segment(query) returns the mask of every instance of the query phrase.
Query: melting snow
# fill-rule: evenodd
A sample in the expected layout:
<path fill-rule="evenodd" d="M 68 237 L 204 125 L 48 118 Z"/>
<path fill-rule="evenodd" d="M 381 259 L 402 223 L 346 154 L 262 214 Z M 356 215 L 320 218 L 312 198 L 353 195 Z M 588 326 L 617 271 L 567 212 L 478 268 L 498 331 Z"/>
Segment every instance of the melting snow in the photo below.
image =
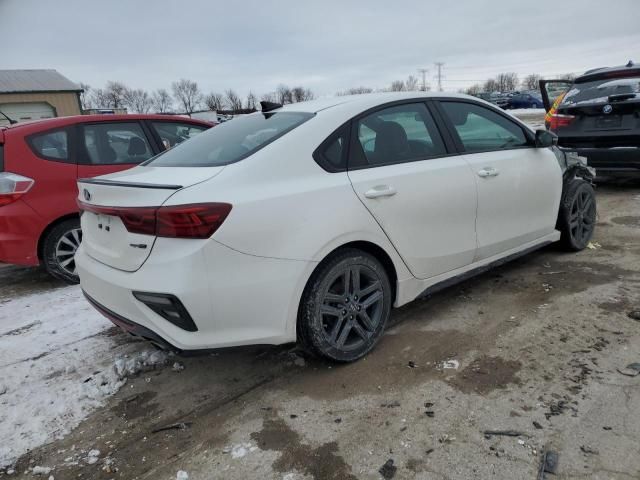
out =
<path fill-rule="evenodd" d="M 0 304 L 0 377 L 2 381 L 0 403 L 0 467 L 10 464 L 26 451 L 63 436 L 68 433 L 96 408 L 102 405 L 106 399 L 124 385 L 127 375 L 151 361 L 153 354 L 147 353 L 144 359 L 135 355 L 133 365 L 127 360 L 122 360 L 124 367 L 118 373 L 114 367 L 114 357 L 136 352 L 148 346 L 142 343 L 116 344 L 122 337 L 103 334 L 113 325 L 92 308 L 83 297 L 79 287 L 74 286 L 17 298 Z"/>

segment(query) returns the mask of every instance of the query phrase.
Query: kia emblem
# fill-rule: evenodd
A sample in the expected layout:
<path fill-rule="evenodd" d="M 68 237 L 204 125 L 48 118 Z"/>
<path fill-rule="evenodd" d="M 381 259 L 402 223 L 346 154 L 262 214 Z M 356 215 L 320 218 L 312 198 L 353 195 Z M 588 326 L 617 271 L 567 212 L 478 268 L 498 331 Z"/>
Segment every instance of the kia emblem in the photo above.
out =
<path fill-rule="evenodd" d="M 91 194 L 87 189 L 83 189 L 83 196 L 86 201 L 90 201 L 91 199 Z"/>
<path fill-rule="evenodd" d="M 609 104 L 608 104 L 603 107 L 603 113 L 608 114 L 610 114 L 611 113 L 613 109 L 611 105 Z"/>

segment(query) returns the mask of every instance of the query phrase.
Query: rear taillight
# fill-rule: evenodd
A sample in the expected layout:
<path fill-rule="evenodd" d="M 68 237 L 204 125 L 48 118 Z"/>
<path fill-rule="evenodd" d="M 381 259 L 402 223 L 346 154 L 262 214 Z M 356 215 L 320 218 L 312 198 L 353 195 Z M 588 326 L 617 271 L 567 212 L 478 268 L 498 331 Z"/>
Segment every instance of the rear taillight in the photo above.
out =
<path fill-rule="evenodd" d="M 552 114 L 549 118 L 549 131 L 556 131 L 560 128 L 568 126 L 574 121 L 576 117 L 572 115 L 558 114 Z"/>
<path fill-rule="evenodd" d="M 93 205 L 78 201 L 80 210 L 99 214 L 119 217 L 128 231 L 134 233 L 164 237 L 177 238 L 205 239 L 210 237 L 222 224 L 231 210 L 232 206 L 226 203 L 211 203 L 158 207 L 106 207 Z"/>
<path fill-rule="evenodd" d="M 34 183 L 33 179 L 16 174 L 7 172 L 0 172 L 0 207 L 14 202 L 30 190 Z"/>

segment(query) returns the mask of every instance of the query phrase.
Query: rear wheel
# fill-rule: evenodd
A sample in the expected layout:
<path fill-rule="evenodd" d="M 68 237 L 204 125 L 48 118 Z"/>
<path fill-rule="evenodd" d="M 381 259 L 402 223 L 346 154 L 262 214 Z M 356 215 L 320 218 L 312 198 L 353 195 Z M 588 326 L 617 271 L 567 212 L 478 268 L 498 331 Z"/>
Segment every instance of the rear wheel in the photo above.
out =
<path fill-rule="evenodd" d="M 79 283 L 79 278 L 76 269 L 75 259 L 74 257 L 82 239 L 82 234 L 79 219 L 70 219 L 60 223 L 50 230 L 44 239 L 42 252 L 43 256 L 43 263 L 45 268 L 49 274 L 68 283 L 73 284 Z"/>
<path fill-rule="evenodd" d="M 561 233 L 561 242 L 564 247 L 573 251 L 578 251 L 583 249 L 587 246 L 593 235 L 596 219 L 596 206 L 595 191 L 590 183 L 580 178 L 575 178 L 569 182 L 565 189 L 562 200 L 559 212 L 558 227 Z"/>
<path fill-rule="evenodd" d="M 298 317 L 298 338 L 305 349 L 311 353 L 334 361 L 347 362 L 356 360 L 367 354 L 377 343 L 382 335 L 390 315 L 392 298 L 390 281 L 384 267 L 376 258 L 365 252 L 355 249 L 344 249 L 323 262 L 312 276 L 303 294 Z"/>

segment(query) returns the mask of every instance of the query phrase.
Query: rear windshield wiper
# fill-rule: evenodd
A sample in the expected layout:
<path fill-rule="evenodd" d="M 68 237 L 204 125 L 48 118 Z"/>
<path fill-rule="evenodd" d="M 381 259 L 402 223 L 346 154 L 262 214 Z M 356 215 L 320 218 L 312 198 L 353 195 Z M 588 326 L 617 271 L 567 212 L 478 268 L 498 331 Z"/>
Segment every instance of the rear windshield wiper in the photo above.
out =
<path fill-rule="evenodd" d="M 622 94 L 617 94 L 608 96 L 608 101 L 610 102 L 621 101 L 629 99 L 634 98 L 636 97 L 636 93 L 626 93 Z"/>

